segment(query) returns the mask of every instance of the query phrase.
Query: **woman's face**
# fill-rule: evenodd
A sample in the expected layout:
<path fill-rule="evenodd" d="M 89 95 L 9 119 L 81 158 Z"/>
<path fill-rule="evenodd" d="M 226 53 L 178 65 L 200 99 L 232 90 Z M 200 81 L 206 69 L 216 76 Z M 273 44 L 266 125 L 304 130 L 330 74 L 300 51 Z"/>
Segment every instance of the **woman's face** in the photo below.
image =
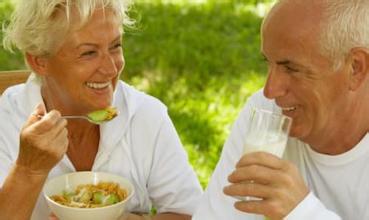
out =
<path fill-rule="evenodd" d="M 56 108 L 65 113 L 81 114 L 98 109 L 104 108 L 110 105 L 112 101 L 113 95 L 120 73 L 124 67 L 124 61 L 122 49 L 122 27 L 119 20 L 111 10 L 96 10 L 88 23 L 81 28 L 72 30 L 67 36 L 61 47 L 56 54 L 51 57 L 46 59 L 46 73 L 42 88 L 43 96 L 49 108 Z"/>

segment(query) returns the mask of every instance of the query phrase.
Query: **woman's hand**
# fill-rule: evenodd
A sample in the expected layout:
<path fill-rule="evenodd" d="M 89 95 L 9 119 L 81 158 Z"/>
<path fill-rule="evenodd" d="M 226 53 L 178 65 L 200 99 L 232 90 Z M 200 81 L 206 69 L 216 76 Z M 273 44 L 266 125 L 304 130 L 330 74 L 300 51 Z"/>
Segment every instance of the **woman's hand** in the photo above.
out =
<path fill-rule="evenodd" d="M 250 213 L 261 214 L 270 218 L 271 219 L 282 219 L 298 205 L 307 195 L 309 191 L 303 179 L 294 165 L 271 154 L 263 152 L 255 152 L 243 156 L 238 163 L 235 170 L 228 178 L 231 185 L 224 188 L 224 194 L 232 196 L 245 196 L 262 198 L 259 200 L 240 201 L 235 203 L 236 209 Z"/>
<path fill-rule="evenodd" d="M 21 131 L 20 138 L 20 148 L 16 165 L 28 168 L 30 171 L 42 174 L 46 174 L 60 161 L 67 150 L 68 144 L 67 128 L 66 130 L 67 121 L 63 119 L 58 111 L 54 110 L 47 113 L 43 104 L 39 104 L 30 116 Z"/>
<path fill-rule="evenodd" d="M 66 124 L 66 120 L 61 118 L 60 114 L 56 111 L 52 111 L 46 114 L 45 106 L 41 104 L 36 107 L 34 113 L 28 119 L 21 131 L 20 138 L 19 154 L 15 165 L 13 166 L 0 189 L 0 207 L 1 219 L 30 219 L 31 215 L 48 174 L 51 169 L 58 163 L 67 150 L 68 142 Z M 42 119 L 38 115 L 43 115 Z"/>

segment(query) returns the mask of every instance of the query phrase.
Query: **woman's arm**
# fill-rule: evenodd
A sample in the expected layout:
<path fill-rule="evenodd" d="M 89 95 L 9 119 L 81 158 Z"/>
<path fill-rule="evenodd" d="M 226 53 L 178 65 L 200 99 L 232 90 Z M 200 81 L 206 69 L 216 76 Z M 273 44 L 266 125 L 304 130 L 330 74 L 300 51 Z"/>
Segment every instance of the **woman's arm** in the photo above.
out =
<path fill-rule="evenodd" d="M 66 126 L 67 123 L 65 119 L 61 119 L 60 113 L 54 110 L 47 113 L 43 105 L 38 105 L 34 113 L 29 118 L 23 127 L 20 133 L 20 144 L 18 157 L 7 176 L 3 184 L 0 189 L 0 220 L 25 220 L 30 219 L 38 197 L 50 170 L 60 161 L 67 150 L 68 144 L 68 140 Z M 41 119 L 38 115 L 44 115 Z"/>
<path fill-rule="evenodd" d="M 30 219 L 33 209 L 35 205 L 40 192 L 45 181 L 47 177 L 47 174 L 38 173 L 30 171 L 28 168 L 16 165 L 14 165 L 6 179 L 0 191 L 0 207 L 1 213 L 0 220 L 23 220 Z"/>

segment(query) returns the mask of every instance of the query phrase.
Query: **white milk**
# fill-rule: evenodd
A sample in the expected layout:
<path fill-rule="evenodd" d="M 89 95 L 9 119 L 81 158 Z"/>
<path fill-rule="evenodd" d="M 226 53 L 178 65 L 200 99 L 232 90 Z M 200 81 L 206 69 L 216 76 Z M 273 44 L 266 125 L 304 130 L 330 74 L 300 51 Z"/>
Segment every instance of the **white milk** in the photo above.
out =
<path fill-rule="evenodd" d="M 282 157 L 286 145 L 287 137 L 285 138 L 277 137 L 276 135 L 272 134 L 266 134 L 262 139 L 260 136 L 256 137 L 248 137 L 244 146 L 244 149 L 243 154 L 249 153 L 257 151 L 264 151 L 275 155 L 279 157 Z"/>
<path fill-rule="evenodd" d="M 243 154 L 245 154 L 257 151 L 264 151 L 275 155 L 279 157 L 282 157 L 285 147 L 285 141 L 282 140 L 282 141 L 271 143 L 260 145 L 248 143 L 245 143 L 244 147 L 244 151 Z"/>

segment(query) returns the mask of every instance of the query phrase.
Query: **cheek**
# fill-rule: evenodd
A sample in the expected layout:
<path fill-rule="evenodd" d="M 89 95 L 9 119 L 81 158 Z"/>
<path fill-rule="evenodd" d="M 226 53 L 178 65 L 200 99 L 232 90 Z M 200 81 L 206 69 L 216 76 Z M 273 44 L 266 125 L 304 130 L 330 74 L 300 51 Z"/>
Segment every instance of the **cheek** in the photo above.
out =
<path fill-rule="evenodd" d="M 125 64 L 125 60 L 123 56 L 121 54 L 119 57 L 118 55 L 115 59 L 115 65 L 119 73 L 120 72 L 124 69 Z"/>
<path fill-rule="evenodd" d="M 300 138 L 305 137 L 310 134 L 316 122 L 319 117 L 319 113 L 317 111 L 320 104 L 320 100 L 319 99 L 313 91 L 312 93 L 311 87 L 304 86 L 301 83 L 298 87 L 298 92 L 296 89 L 292 92 L 294 96 L 293 100 L 295 100 L 297 105 L 298 105 L 298 109 L 296 113 L 293 118 L 293 122 L 290 134 L 295 137 Z"/>
<path fill-rule="evenodd" d="M 298 119 L 298 125 L 299 129 L 298 129 L 302 136 L 306 137 L 315 131 L 319 131 L 324 125 L 329 117 L 329 110 L 330 100 L 325 100 L 323 96 L 318 92 L 311 93 L 311 95 L 305 97 L 305 101 L 304 106 L 302 110 L 301 115 Z"/>

